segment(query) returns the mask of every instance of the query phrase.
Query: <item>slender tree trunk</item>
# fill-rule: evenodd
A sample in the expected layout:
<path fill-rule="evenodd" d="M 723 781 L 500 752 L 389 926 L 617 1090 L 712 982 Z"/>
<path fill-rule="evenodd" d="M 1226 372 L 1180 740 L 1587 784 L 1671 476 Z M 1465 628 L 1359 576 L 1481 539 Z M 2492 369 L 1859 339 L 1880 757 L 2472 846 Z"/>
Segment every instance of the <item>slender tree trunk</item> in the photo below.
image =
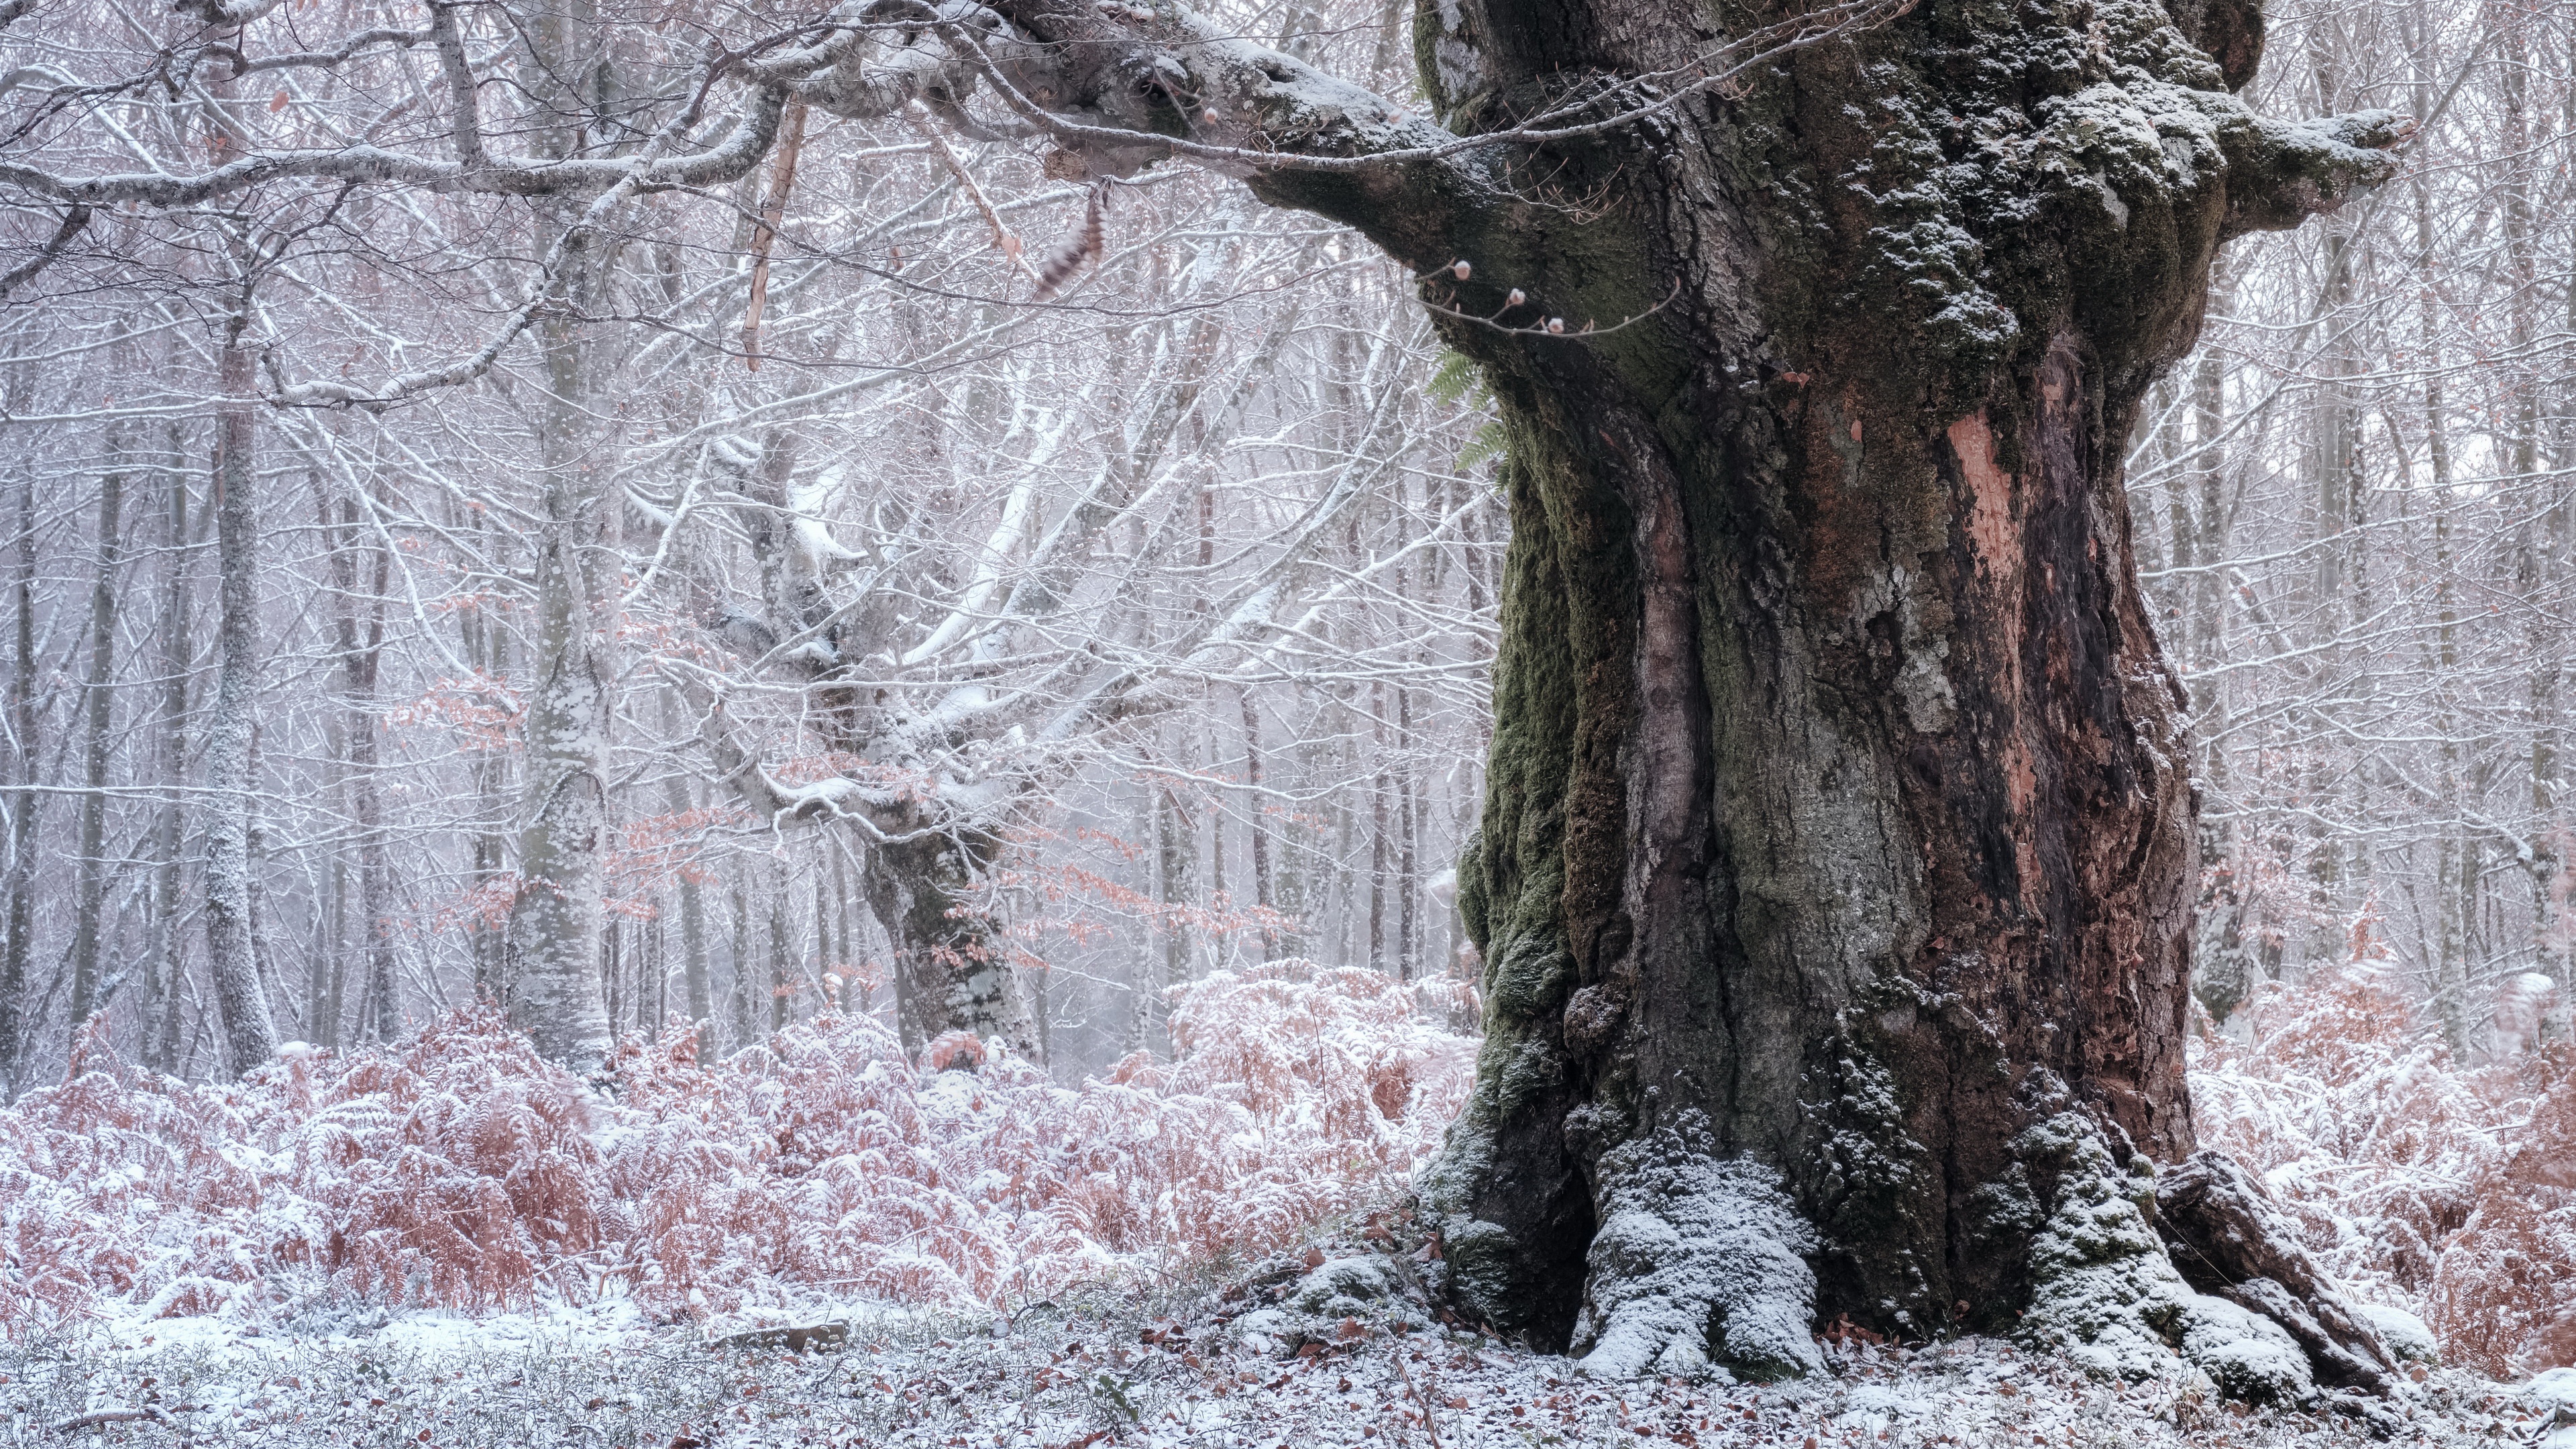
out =
<path fill-rule="evenodd" d="M 1255 905 L 1266 912 L 1276 906 L 1271 840 L 1266 825 L 1267 798 L 1264 792 L 1264 761 L 1259 707 L 1252 691 L 1248 686 L 1238 692 L 1245 743 L 1245 774 L 1250 854 Z M 1267 933 L 1255 930 L 1255 944 L 1267 960 L 1270 944 Z"/>
<path fill-rule="evenodd" d="M 712 1012 L 708 972 L 704 913 L 700 882 L 684 871 L 678 880 L 677 889 L 681 926 L 685 991 L 689 1019 L 703 1028 L 710 1022 Z M 666 807 L 675 818 L 685 818 L 694 810 L 688 788 L 676 775 L 666 782 Z"/>
<path fill-rule="evenodd" d="M 342 756 L 346 769 L 343 783 L 356 836 L 356 909 L 359 916 L 360 1016 L 352 1028 L 343 1014 L 344 970 L 336 955 L 344 935 L 334 932 L 335 960 L 329 986 L 316 1019 L 322 1022 L 316 1044 L 334 1045 L 346 1027 L 356 1040 L 384 1042 L 396 1035 L 402 1015 L 395 980 L 389 840 L 378 779 L 380 759 L 377 701 L 392 555 L 369 532 L 362 500 L 350 495 L 335 501 L 316 478 L 315 488 L 323 535 L 331 549 L 329 572 L 337 599 L 334 621 L 334 651 L 340 671 Z M 343 867 L 335 863 L 335 898 L 346 908 Z"/>
<path fill-rule="evenodd" d="M 1391 836 L 1389 809 L 1390 779 L 1383 765 L 1388 756 L 1383 691 L 1373 683 L 1370 712 L 1371 734 L 1378 766 L 1370 781 L 1370 819 L 1369 902 L 1367 917 L 1368 962 L 1371 969 L 1382 971 L 1387 968 L 1387 906 L 1390 892 Z"/>
<path fill-rule="evenodd" d="M 341 1021 L 337 999 L 346 975 L 350 885 L 347 859 L 335 851 L 327 864 L 327 880 L 319 912 L 317 937 L 306 950 L 302 1039 L 308 1044 L 325 1050 L 337 1047 Z M 336 724 L 326 731 L 332 759 L 341 777 L 333 783 L 345 787 L 347 770 L 345 733 Z"/>
<path fill-rule="evenodd" d="M 751 956 L 751 928 L 748 901 L 738 872 L 729 895 L 731 914 L 731 946 L 730 961 L 733 977 L 733 1050 L 742 1050 L 757 1040 L 754 1001 L 757 991 Z"/>
<path fill-rule="evenodd" d="M 207 743 L 209 820 L 206 841 L 206 913 L 208 953 L 228 1072 L 236 1076 L 270 1059 L 278 1045 L 270 1007 L 257 970 L 252 917 L 252 841 L 257 800 L 253 753 L 262 668 L 257 625 L 258 543 L 254 491 L 255 400 L 252 355 L 240 336 L 248 321 L 247 297 L 227 326 L 220 361 L 215 484 L 219 571 L 219 681 Z"/>
<path fill-rule="evenodd" d="M 23 1084 L 27 1026 L 24 1009 L 33 920 L 33 874 L 38 803 L 37 718 L 34 683 L 38 670 L 34 614 L 37 565 L 34 467 L 22 460 L 17 470 L 19 480 L 13 584 L 15 637 L 14 664 L 8 695 L 19 787 L 12 802 L 5 955 L 0 955 L 0 1103 L 14 1101 Z"/>
<path fill-rule="evenodd" d="M 1396 868 L 1398 907 L 1397 938 L 1397 976 L 1410 982 L 1420 971 L 1421 924 L 1420 915 L 1421 890 L 1420 841 L 1422 818 L 1420 780 L 1414 767 L 1410 688 L 1400 684 L 1396 687 L 1397 713 L 1396 741 L 1400 768 L 1395 778 L 1399 794 L 1398 850 Z"/>
<path fill-rule="evenodd" d="M 192 541 L 188 474 L 183 434 L 173 422 L 163 463 L 169 491 L 165 530 L 164 590 L 158 628 L 163 685 L 158 708 L 158 778 L 177 781 L 186 777 L 189 678 L 194 665 L 188 551 Z M 176 1069 L 186 940 L 180 926 L 186 812 L 176 791 L 160 804 L 155 831 L 155 891 L 146 955 L 152 982 L 145 1009 L 143 1061 L 150 1069 L 166 1073 Z"/>
<path fill-rule="evenodd" d="M 772 1033 L 783 1030 L 791 1018 L 792 982 L 792 950 L 790 884 L 783 867 L 774 867 L 769 878 L 768 960 L 764 975 L 767 1029 Z"/>
<path fill-rule="evenodd" d="M 72 956 L 70 1029 L 75 1038 L 101 1003 L 99 974 L 102 918 L 107 877 L 106 850 L 107 781 L 113 713 L 122 506 L 125 478 L 121 458 L 114 458 L 99 487 L 99 557 L 92 595 L 89 628 L 91 656 L 83 726 L 83 797 L 78 829 L 78 864 Z"/>
<path fill-rule="evenodd" d="M 601 379 L 593 375 L 601 362 L 576 322 L 549 319 L 532 329 L 547 385 L 539 441 L 543 474 L 536 530 L 522 789 L 517 816 L 516 888 L 501 942 L 500 986 L 510 1019 L 548 1059 L 585 1074 L 602 1068 L 613 1044 L 599 973 L 610 810 L 604 771 L 613 718 L 609 703 L 610 642 L 599 602 L 616 575 L 602 563 L 604 474 L 593 457 L 587 403 Z M 569 0 L 545 7 L 518 32 L 520 80 L 550 119 L 529 137 L 533 149 L 567 157 L 596 141 L 584 124 L 619 84 L 613 27 L 603 26 L 592 0 Z M 601 288 L 612 259 L 591 232 L 571 235 L 557 286 L 569 312 L 590 304 Z M 569 226 L 570 215 L 556 199 L 544 230 Z"/>
<path fill-rule="evenodd" d="M 592 568 L 599 524 L 596 476 L 582 450 L 583 348 L 569 325 L 549 323 L 541 341 L 551 392 L 544 425 L 546 475 L 537 537 L 532 672 L 524 730 L 527 747 L 518 839 L 518 886 L 506 927 L 502 976 L 510 1018 L 547 1058 L 585 1073 L 603 1066 L 612 1042 L 598 976 L 608 805 L 602 768 L 610 714 Z"/>
<path fill-rule="evenodd" d="M 357 831 L 358 896 L 364 1012 L 355 1030 L 365 1041 L 388 1042 L 398 1035 L 404 1020 L 397 978 L 391 843 L 378 783 L 381 726 L 377 716 L 385 586 L 391 557 L 384 550 L 374 550 L 376 590 L 364 649 L 349 663 L 347 686 L 350 741 L 350 804 Z M 333 1006 L 335 1021 L 340 1006 L 335 990 Z"/>
<path fill-rule="evenodd" d="M 468 767 L 469 785 L 479 825 L 470 838 L 470 888 L 479 901 L 505 880 L 507 871 L 507 845 L 500 828 L 508 813 L 502 764 L 495 751 L 477 751 Z M 510 667 L 506 636 L 493 613 L 478 609 L 460 610 L 460 641 L 465 662 L 483 677 L 496 682 L 507 678 Z M 507 932 L 478 921 L 471 931 L 475 991 L 478 998 L 498 1002 L 506 996 L 503 962 Z M 493 542 L 486 531 L 479 529 L 487 546 Z"/>
<path fill-rule="evenodd" d="M 2187 599 L 2182 655 L 2185 670 L 2206 670 L 2220 658 L 2227 597 L 2220 562 L 2225 557 L 2232 531 L 2223 432 L 2227 424 L 2223 358 L 2205 354 L 2194 371 L 2191 393 L 2197 458 L 2188 473 L 2196 496 L 2190 533 L 2177 535 L 2176 565 L 2197 568 L 2175 595 Z M 2249 901 L 2242 877 L 2241 844 L 2230 821 L 2203 817 L 2198 823 L 2200 894 L 2195 991 L 2212 1019 L 2223 1023 L 2252 990 L 2257 968 L 2244 939 Z M 2228 708 L 2223 674 L 2205 672 L 2191 691 L 2203 790 L 2223 796 L 2229 785 Z"/>
<path fill-rule="evenodd" d="M 2557 610 L 2548 603 L 2557 562 L 2548 496 L 2560 486 L 2540 474 L 2543 380 L 2533 373 L 2515 377 L 2507 460 L 2518 511 L 2525 517 L 2515 538 L 2515 592 L 2521 600 L 2531 669 L 2528 686 L 2528 792 L 2531 829 L 2523 863 L 2531 885 L 2534 965 L 2554 978 L 2562 974 L 2554 959 L 2563 948 L 2553 926 L 2569 884 L 2562 872 L 2556 805 L 2558 697 Z M 2509 292 L 2510 344 L 2516 357 L 2531 356 L 2538 322 L 2539 282 L 2531 168 L 2523 160 L 2531 143 L 2531 11 L 2498 4 L 2488 20 L 2497 37 L 2499 89 L 2502 103 L 2503 217 Z M 2470 1005 L 2463 1000 L 2451 1009 L 2463 1015 Z"/>

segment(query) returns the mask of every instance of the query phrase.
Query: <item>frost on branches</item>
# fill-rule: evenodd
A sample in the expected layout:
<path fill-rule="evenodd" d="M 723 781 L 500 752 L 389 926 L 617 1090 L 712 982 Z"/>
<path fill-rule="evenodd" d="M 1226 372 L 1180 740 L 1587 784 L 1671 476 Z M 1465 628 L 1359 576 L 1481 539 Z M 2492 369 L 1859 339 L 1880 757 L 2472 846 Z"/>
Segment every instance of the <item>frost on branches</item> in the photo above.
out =
<path fill-rule="evenodd" d="M 287 1052 L 234 1087 L 192 1086 L 140 1071 L 88 1036 L 62 1085 L 30 1093 L 0 1119 L 0 1322 L 13 1337 L 91 1314 L 238 1314 L 330 1296 L 471 1310 L 626 1295 L 657 1318 L 701 1317 L 819 1293 L 944 1306 L 1015 1306 L 1084 1279 L 1117 1281 L 1148 1266 L 1279 1246 L 1312 1222 L 1400 1185 L 1454 1113 L 1472 1075 L 1472 1043 L 1437 1026 L 1446 982 L 1407 988 L 1378 973 L 1288 962 L 1207 978 L 1176 993 L 1173 1064 L 1132 1055 L 1106 1079 L 1060 1087 L 1032 1064 L 969 1041 L 938 1041 L 916 1066 L 876 1019 L 826 1015 L 715 1066 L 698 1062 L 694 1034 L 623 1045 L 605 1097 L 547 1063 L 490 1011 L 459 1012 L 399 1049 L 333 1055 Z"/>

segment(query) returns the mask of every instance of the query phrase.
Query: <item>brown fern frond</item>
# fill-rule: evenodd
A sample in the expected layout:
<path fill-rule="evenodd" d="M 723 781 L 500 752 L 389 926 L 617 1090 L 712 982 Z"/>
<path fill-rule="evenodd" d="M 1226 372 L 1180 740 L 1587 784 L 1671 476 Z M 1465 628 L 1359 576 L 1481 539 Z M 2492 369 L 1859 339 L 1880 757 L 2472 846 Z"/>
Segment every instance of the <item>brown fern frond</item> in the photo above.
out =
<path fill-rule="evenodd" d="M 1104 220 L 1107 182 L 1097 182 L 1090 188 L 1084 219 L 1080 228 L 1052 247 L 1037 269 L 1037 286 L 1031 301 L 1043 302 L 1052 298 L 1086 265 L 1095 263 L 1104 251 Z"/>

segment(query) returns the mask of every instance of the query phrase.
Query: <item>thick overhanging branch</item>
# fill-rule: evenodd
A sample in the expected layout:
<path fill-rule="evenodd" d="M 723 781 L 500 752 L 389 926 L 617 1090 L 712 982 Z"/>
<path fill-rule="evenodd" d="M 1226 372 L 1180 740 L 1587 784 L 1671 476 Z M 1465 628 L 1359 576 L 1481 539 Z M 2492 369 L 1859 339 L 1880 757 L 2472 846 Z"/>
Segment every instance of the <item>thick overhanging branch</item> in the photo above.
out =
<path fill-rule="evenodd" d="M 1248 180 L 1265 199 L 1358 226 L 1411 264 L 1439 260 L 1463 213 L 1508 202 L 1498 169 L 1502 151 L 1620 129 L 1775 58 L 1899 15 L 1911 0 L 1851 0 L 1730 40 L 1673 74 L 1620 79 L 1503 130 L 1466 136 L 1292 56 L 1230 35 L 1186 10 L 1056 1 L 872 0 L 735 49 L 716 47 L 705 61 L 680 129 L 686 133 L 718 84 L 738 82 L 748 95 L 726 136 L 688 155 L 662 154 L 640 178 L 630 158 L 516 159 L 490 155 L 457 4 L 437 3 L 425 30 L 373 29 L 332 50 L 250 59 L 231 45 L 215 46 L 238 72 L 334 66 L 369 45 L 434 44 L 449 112 L 444 157 L 371 144 L 264 149 L 198 174 L 136 173 L 69 178 L 23 163 L 0 163 L 0 182 L 66 203 L 179 210 L 276 181 L 316 179 L 521 197 L 593 193 L 626 183 L 642 192 L 731 182 L 757 165 L 776 137 L 778 112 L 789 95 L 842 118 L 877 119 L 919 105 L 960 133 L 986 137 L 1044 134 L 1083 156 L 1093 174 L 1123 177 L 1175 156 Z M 189 0 L 209 28 L 237 31 L 271 9 L 270 0 Z M 1009 116 L 999 123 L 966 107 L 979 86 L 988 87 Z"/>
<path fill-rule="evenodd" d="M 2415 134 L 2416 121 L 2398 112 L 2379 110 L 2293 122 L 2252 116 L 2247 138 L 2229 150 L 2227 236 L 2296 227 L 2309 217 L 2333 212 L 2357 195 L 2394 177 L 2400 163 L 2392 153 Z"/>

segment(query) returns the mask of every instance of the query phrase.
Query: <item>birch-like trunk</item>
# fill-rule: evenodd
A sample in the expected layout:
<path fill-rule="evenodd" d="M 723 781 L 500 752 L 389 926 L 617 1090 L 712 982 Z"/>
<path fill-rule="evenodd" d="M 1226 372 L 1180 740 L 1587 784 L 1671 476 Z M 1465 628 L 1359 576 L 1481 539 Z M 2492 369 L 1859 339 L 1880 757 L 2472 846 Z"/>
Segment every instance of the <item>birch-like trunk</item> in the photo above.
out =
<path fill-rule="evenodd" d="M 254 358 L 242 335 L 248 324 L 247 296 L 226 328 L 220 359 L 214 479 L 219 580 L 218 681 L 207 741 L 206 925 L 209 963 L 227 1070 L 236 1076 L 272 1058 L 277 1042 L 270 1006 L 259 980 L 252 931 L 252 839 L 257 802 L 252 752 L 263 668 L 258 626 L 258 545 L 256 507 Z"/>

